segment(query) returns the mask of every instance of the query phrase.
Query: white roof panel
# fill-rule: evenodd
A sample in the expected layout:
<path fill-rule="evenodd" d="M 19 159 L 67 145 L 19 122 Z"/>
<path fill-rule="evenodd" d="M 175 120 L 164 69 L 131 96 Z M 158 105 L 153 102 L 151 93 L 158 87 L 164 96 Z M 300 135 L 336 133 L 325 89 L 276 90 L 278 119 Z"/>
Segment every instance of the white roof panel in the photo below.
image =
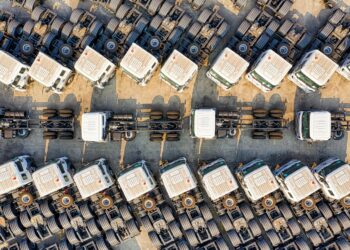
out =
<path fill-rule="evenodd" d="M 17 75 L 18 75 L 22 68 L 26 71 L 28 71 L 30 67 L 26 65 L 17 60 L 16 58 L 4 51 L 0 50 L 0 82 L 6 85 L 10 85 L 15 79 Z"/>
<path fill-rule="evenodd" d="M 148 176 L 148 175 L 142 167 L 143 166 L 138 166 L 140 167 L 133 168 L 119 176 L 117 180 L 121 189 L 127 200 L 128 201 L 138 198 L 154 189 L 156 187 L 154 178 L 152 176 Z"/>
<path fill-rule="evenodd" d="M 170 198 L 173 198 L 193 189 L 197 187 L 197 182 L 187 164 L 181 164 L 176 166 L 175 166 L 161 173 L 161 178 L 164 186 Z M 166 166 L 163 167 L 166 168 Z"/>
<path fill-rule="evenodd" d="M 326 181 L 334 194 L 335 198 L 339 200 L 346 196 L 350 194 L 350 167 L 348 164 L 344 164 L 344 165 L 335 170 L 326 176 Z"/>
<path fill-rule="evenodd" d="M 269 167 L 270 166 L 265 165 L 244 176 L 244 184 L 245 182 L 247 188 L 251 194 L 252 200 L 256 201 L 271 193 L 275 191 L 279 188 L 279 186 L 272 172 Z"/>
<path fill-rule="evenodd" d="M 178 51 L 174 50 L 167 60 L 164 65 L 161 69 L 161 73 L 172 80 L 173 81 L 180 86 L 185 86 L 188 82 L 198 70 L 198 66 L 188 58 Z"/>
<path fill-rule="evenodd" d="M 0 195 L 2 195 L 15 190 L 31 182 L 32 182 L 31 174 L 27 175 L 28 179 L 24 181 L 18 169 L 13 161 L 10 161 L 1 165 L 0 166 Z"/>
<path fill-rule="evenodd" d="M 73 178 L 76 185 L 83 199 L 87 198 L 108 188 L 113 184 L 112 180 L 109 174 L 103 175 L 103 174 L 100 168 L 97 164 L 90 166 L 76 173 Z"/>
<path fill-rule="evenodd" d="M 68 174 L 66 175 L 67 179 L 65 181 L 64 177 L 56 163 L 52 163 L 48 165 L 35 171 L 32 175 L 34 184 L 37 189 L 39 193 L 40 197 L 43 197 L 53 193 L 62 189 L 68 186 L 73 183 L 72 177 Z"/>
<path fill-rule="evenodd" d="M 100 112 L 93 112 L 89 113 L 84 113 L 82 116 L 81 128 L 82 134 L 82 138 L 84 141 L 99 142 L 103 141 L 103 118 L 104 114 Z"/>
<path fill-rule="evenodd" d="M 194 135 L 198 138 L 210 139 L 215 137 L 216 125 L 216 113 L 215 109 L 199 109 L 192 111 L 194 112 L 191 118 L 195 118 L 190 122 L 193 122 L 194 130 Z"/>
<path fill-rule="evenodd" d="M 138 78 L 144 78 L 147 74 L 150 69 L 154 69 L 157 67 L 153 67 L 153 65 L 157 65 L 159 64 L 157 58 L 155 57 L 150 53 L 145 50 L 141 47 L 134 43 L 133 43 L 123 58 L 120 63 L 120 67 Z"/>
<path fill-rule="evenodd" d="M 107 68 L 115 70 L 115 65 L 110 61 L 99 53 L 93 49 L 91 47 L 87 46 L 75 64 L 74 67 L 78 73 L 82 74 L 84 76 L 89 80 L 93 82 L 98 81 L 107 70 Z"/>
<path fill-rule="evenodd" d="M 275 86 L 279 85 L 280 83 L 287 74 L 292 67 L 292 65 L 278 54 L 272 50 L 270 48 L 264 55 L 259 62 L 255 68 L 256 73 L 258 74 L 271 84 Z"/>
<path fill-rule="evenodd" d="M 331 137 L 331 115 L 329 112 L 325 111 L 316 111 L 314 112 L 310 112 L 310 138 L 313 140 L 318 141 L 322 141 L 329 140 Z"/>
<path fill-rule="evenodd" d="M 238 189 L 238 186 L 237 182 L 232 173 L 229 169 L 227 165 L 223 165 L 209 172 L 204 175 L 202 180 L 204 188 L 205 188 L 208 195 L 213 201 L 222 197 L 227 194 L 228 194 L 237 189 Z"/>
<path fill-rule="evenodd" d="M 314 193 L 321 188 L 320 187 L 320 186 L 316 179 L 313 175 L 310 169 L 306 166 L 304 166 L 299 169 L 285 178 L 285 184 L 292 195 L 295 202 L 299 202 L 310 195 Z"/>
<path fill-rule="evenodd" d="M 62 75 L 67 73 L 65 72 L 69 72 L 69 75 L 72 71 L 70 69 L 62 65 L 47 55 L 41 52 L 39 52 L 33 63 L 29 69 L 28 74 L 29 76 L 39 83 L 45 86 L 46 87 L 50 87 L 54 86 L 55 82 Z"/>
<path fill-rule="evenodd" d="M 320 86 L 324 86 L 338 68 L 338 64 L 333 61 L 328 57 L 318 50 L 314 50 L 311 54 L 308 59 L 302 67 L 301 70 L 303 74 L 304 74 L 317 84 Z"/>
<path fill-rule="evenodd" d="M 239 55 L 230 49 L 229 48 L 225 48 L 214 63 L 211 69 L 226 80 L 227 81 L 231 83 L 234 83 L 238 81 L 241 76 L 242 76 L 249 66 L 249 63 Z"/>

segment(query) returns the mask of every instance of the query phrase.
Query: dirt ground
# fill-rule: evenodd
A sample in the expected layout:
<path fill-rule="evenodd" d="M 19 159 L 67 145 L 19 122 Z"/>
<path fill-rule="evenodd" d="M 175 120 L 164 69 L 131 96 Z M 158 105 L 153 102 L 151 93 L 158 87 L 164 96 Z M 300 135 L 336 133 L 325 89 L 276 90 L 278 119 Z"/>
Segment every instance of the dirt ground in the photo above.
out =
<path fill-rule="evenodd" d="M 101 102 L 112 103 L 130 99 L 136 100 L 136 104 L 146 104 L 153 103 L 155 99 L 161 98 L 165 105 L 173 101 L 174 99 L 183 104 L 185 116 L 188 116 L 191 108 L 197 104 L 193 99 L 194 95 L 200 98 L 205 98 L 208 93 L 212 97 L 214 96 L 219 101 L 228 97 L 235 97 L 237 101 L 246 102 L 251 102 L 254 97 L 258 96 L 268 101 L 277 95 L 285 104 L 287 118 L 292 120 L 294 115 L 296 105 L 302 98 L 309 98 L 307 95 L 300 92 L 295 85 L 287 80 L 284 80 L 280 87 L 268 93 L 263 93 L 243 78 L 238 84 L 228 91 L 223 90 L 205 78 L 206 69 L 201 69 L 196 78 L 183 93 L 178 93 L 166 84 L 160 81 L 159 76 L 159 69 L 155 74 L 147 86 L 143 87 L 137 85 L 118 69 L 115 80 L 114 88 L 115 95 L 113 99 L 100 100 Z M 90 110 L 93 103 L 91 100 L 94 93 L 92 86 L 81 76 L 77 75 L 75 79 L 62 95 L 53 97 L 51 92 L 45 92 L 43 88 L 38 84 L 32 84 L 28 92 L 23 93 L 19 92 L 14 92 L 13 98 L 22 97 L 32 97 L 32 102 L 44 103 L 53 101 L 58 102 L 63 102 L 70 94 L 74 93 L 77 102 L 80 103 L 80 114 Z M 350 82 L 346 80 L 339 75 L 335 74 L 325 88 L 320 91 L 319 97 L 323 99 L 338 99 L 340 103 L 350 103 Z M 306 21 L 310 21 L 319 16 L 324 7 L 322 0 L 296 0 L 293 8 L 306 17 Z M 143 232 L 137 239 L 140 248 L 149 250 L 153 248 L 146 234 Z M 228 0 L 220 0 L 221 3 L 234 13 L 232 7 L 232 3 Z M 65 0 L 65 2 L 74 8 L 78 7 L 79 0 Z M 350 159 L 350 135 L 348 135 L 346 153 L 348 162 Z M 123 162 L 125 145 L 121 144 L 121 150 L 120 162 Z M 196 91 L 199 87 L 203 89 L 203 93 Z M 345 3 L 350 4 L 350 0 L 346 0 Z M 202 85 L 207 83 L 207 87 Z"/>

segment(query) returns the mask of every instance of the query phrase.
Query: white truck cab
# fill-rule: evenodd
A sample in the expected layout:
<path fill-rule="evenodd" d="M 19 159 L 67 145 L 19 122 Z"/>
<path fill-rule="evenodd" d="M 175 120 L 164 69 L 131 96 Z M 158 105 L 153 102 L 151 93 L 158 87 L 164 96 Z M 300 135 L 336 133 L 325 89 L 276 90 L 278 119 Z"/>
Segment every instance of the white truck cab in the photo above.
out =
<path fill-rule="evenodd" d="M 229 168 L 226 163 L 225 160 L 220 158 L 206 165 L 199 167 L 198 173 L 201 178 L 201 182 L 209 197 L 212 201 L 216 201 L 225 196 L 238 189 L 238 184 L 234 176 Z"/>
<path fill-rule="evenodd" d="M 73 178 L 78 190 L 81 195 L 82 199 L 88 198 L 94 195 L 107 189 L 113 185 L 113 181 L 106 164 L 106 159 L 100 158 L 87 165 L 84 169 L 76 173 Z"/>
<path fill-rule="evenodd" d="M 28 74 L 31 78 L 44 86 L 49 89 L 58 94 L 61 94 L 63 90 L 72 76 L 72 70 L 62 65 L 47 55 L 41 52 L 39 52 L 33 63 L 29 69 Z"/>
<path fill-rule="evenodd" d="M 267 197 L 274 192 L 280 188 L 269 166 L 263 161 L 259 159 L 256 159 L 240 167 L 236 170 L 236 174 L 247 196 L 252 202 L 256 202 L 265 197 Z"/>
<path fill-rule="evenodd" d="M 326 84 L 338 68 L 338 64 L 333 61 L 328 57 L 318 50 L 313 50 L 303 55 L 303 56 L 295 66 L 292 71 L 288 76 L 289 79 L 299 87 L 307 93 L 312 93 L 325 86 Z"/>
<path fill-rule="evenodd" d="M 206 73 L 207 77 L 213 81 L 219 86 L 225 90 L 229 89 L 233 86 L 238 83 L 238 82 L 249 67 L 249 63 L 239 55 L 233 51 L 229 48 L 225 48 L 214 62 L 211 68 Z"/>
<path fill-rule="evenodd" d="M 26 155 L 22 155 L 24 156 L 19 156 L 1 165 L 0 166 L 0 196 L 13 192 L 20 188 L 32 183 L 33 179 L 31 173 L 33 170 L 33 162 L 30 156 Z"/>
<path fill-rule="evenodd" d="M 170 199 L 177 197 L 197 187 L 197 181 L 189 167 L 185 158 L 182 157 L 178 159 L 163 166 L 160 170 L 160 174 L 162 182 L 165 188 Z"/>
<path fill-rule="evenodd" d="M 25 64 L 24 64 L 15 58 L 15 57 L 4 51 L 0 50 L 0 83 L 13 87 L 15 90 L 20 91 L 25 91 L 26 88 L 28 84 L 28 78 L 29 80 L 28 74 L 29 66 Z"/>
<path fill-rule="evenodd" d="M 284 78 L 292 67 L 292 65 L 273 50 L 269 49 L 261 54 L 257 60 L 256 60 L 251 69 L 246 75 L 246 79 L 252 83 L 264 92 L 268 92 L 272 90 L 279 85 Z"/>
<path fill-rule="evenodd" d="M 191 111 L 190 120 L 191 135 L 193 138 L 206 139 L 211 139 L 215 138 L 216 134 L 216 110 L 214 109 L 194 109 Z"/>
<path fill-rule="evenodd" d="M 335 157 L 333 157 L 324 161 L 315 167 L 312 171 L 321 186 L 322 191 L 326 198 L 331 201 L 336 200 L 341 202 L 344 207 L 350 208 L 350 165 L 339 159 Z"/>
<path fill-rule="evenodd" d="M 327 111 L 300 111 L 296 113 L 295 123 L 296 135 L 299 140 L 305 140 L 310 142 L 319 141 L 326 141 L 331 139 L 332 132 L 331 121 L 331 113 Z"/>
<path fill-rule="evenodd" d="M 111 117 L 111 113 L 109 112 L 92 112 L 88 113 L 84 113 L 82 116 L 81 127 L 82 134 L 82 138 L 84 141 L 91 142 L 105 142 L 107 139 L 107 120 Z"/>
<path fill-rule="evenodd" d="M 165 63 L 161 69 L 160 76 L 161 80 L 168 84 L 175 89 L 181 93 L 188 85 L 193 78 L 194 78 L 198 71 L 198 66 L 188 58 L 178 51 L 174 50 Z"/>
<path fill-rule="evenodd" d="M 314 176 L 308 166 L 307 166 L 298 160 L 291 160 L 274 171 L 276 178 L 280 185 L 280 188 L 284 194 L 287 199 L 293 204 L 295 204 L 307 199 L 311 195 L 318 191 L 321 187 Z"/>
<path fill-rule="evenodd" d="M 350 52 L 344 59 L 341 63 L 340 67 L 337 70 L 337 72 L 348 80 L 350 80 Z"/>
<path fill-rule="evenodd" d="M 88 46 L 84 50 L 79 58 L 75 64 L 74 67 L 77 72 L 82 75 L 88 80 L 96 87 L 102 89 L 107 85 L 110 79 L 114 77 L 116 68 L 116 66 L 110 61 L 95 50 Z"/>
<path fill-rule="evenodd" d="M 70 167 L 71 165 L 67 157 L 62 157 L 51 161 L 43 167 L 35 171 L 32 175 L 34 184 L 41 198 L 45 197 L 58 191 L 70 186 L 73 182 L 73 179 L 70 173 Z"/>
<path fill-rule="evenodd" d="M 156 188 L 156 183 L 145 161 L 139 161 L 126 168 L 122 171 L 118 175 L 117 181 L 127 201 L 129 202 L 140 197 L 145 194 L 146 194 Z"/>
<path fill-rule="evenodd" d="M 158 60 L 153 55 L 142 48 L 135 43 L 133 43 L 130 47 L 120 63 L 120 67 L 123 72 L 129 77 L 134 80 L 138 85 L 145 86 L 152 76 L 157 68 L 159 64 Z"/>

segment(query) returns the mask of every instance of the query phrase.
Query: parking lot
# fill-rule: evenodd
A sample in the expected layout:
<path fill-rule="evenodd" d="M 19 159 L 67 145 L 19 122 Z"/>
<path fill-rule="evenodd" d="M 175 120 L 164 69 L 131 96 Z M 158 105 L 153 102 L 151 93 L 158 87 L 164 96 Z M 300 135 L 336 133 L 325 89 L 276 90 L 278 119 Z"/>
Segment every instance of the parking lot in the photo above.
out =
<path fill-rule="evenodd" d="M 159 80 L 159 69 L 146 87 L 138 86 L 118 69 L 116 76 L 104 90 L 95 89 L 78 74 L 61 96 L 47 92 L 38 84 L 32 84 L 27 92 L 17 92 L 0 85 L 0 105 L 12 109 L 30 111 L 30 118 L 37 118 L 40 111 L 45 107 L 54 108 L 72 108 L 77 115 L 76 138 L 71 141 L 54 140 L 50 141 L 44 141 L 40 130 L 32 130 L 31 134 L 27 139 L 0 140 L 0 163 L 21 154 L 29 154 L 33 156 L 36 162 L 40 164 L 55 157 L 68 156 L 78 168 L 83 163 L 102 157 L 108 159 L 114 171 L 118 171 L 124 165 L 143 159 L 149 162 L 155 174 L 158 174 L 158 167 L 161 160 L 174 160 L 183 156 L 187 158 L 194 170 L 200 160 L 208 160 L 222 157 L 231 165 L 236 166 L 240 163 L 259 158 L 264 160 L 272 166 L 282 163 L 294 158 L 299 159 L 309 164 L 334 155 L 342 159 L 350 160 L 349 143 L 349 135 L 339 141 L 328 141 L 311 144 L 296 140 L 293 121 L 295 112 L 299 110 L 310 109 L 322 109 L 331 111 L 344 108 L 350 110 L 350 83 L 336 73 L 325 88 L 314 94 L 306 94 L 286 79 L 280 87 L 266 94 L 255 87 L 245 79 L 228 91 L 224 91 L 206 77 L 207 67 L 202 67 L 196 78 L 184 92 L 180 94 Z M 135 140 L 128 142 L 86 143 L 81 139 L 80 126 L 81 113 L 89 111 L 100 111 L 107 110 L 134 113 L 152 109 L 168 110 L 179 108 L 184 116 L 184 129 L 178 142 L 150 142 L 147 133 L 139 133 Z M 200 140 L 191 138 L 189 128 L 189 115 L 192 108 L 213 107 L 219 109 L 234 109 L 241 106 L 264 108 L 278 107 L 286 110 L 286 116 L 289 121 L 283 140 L 252 140 L 249 130 L 240 131 L 236 137 L 232 139 Z M 294 6 L 296 13 L 302 15 L 307 28 L 312 32 L 316 32 L 315 20 L 323 20 L 328 9 L 320 11 L 323 6 L 320 0 L 311 1 L 297 0 Z M 229 22 L 232 27 L 229 33 L 233 34 L 240 22 L 251 6 L 248 5 L 238 16 L 227 9 L 222 8 L 220 12 Z M 69 8 L 65 3 L 59 1 L 59 5 L 53 5 L 66 16 Z M 225 45 L 222 43 L 209 61 L 210 63 Z M 107 14 L 102 10 L 98 8 L 97 13 L 105 18 Z M 87 8 L 92 6 L 86 1 L 82 6 Z M 214 0 L 207 0 L 206 5 L 213 4 Z M 130 243 L 130 249 L 134 249 L 134 243 Z M 9 6 L 6 0 L 2 5 Z M 229 7 L 229 2 L 224 4 Z"/>

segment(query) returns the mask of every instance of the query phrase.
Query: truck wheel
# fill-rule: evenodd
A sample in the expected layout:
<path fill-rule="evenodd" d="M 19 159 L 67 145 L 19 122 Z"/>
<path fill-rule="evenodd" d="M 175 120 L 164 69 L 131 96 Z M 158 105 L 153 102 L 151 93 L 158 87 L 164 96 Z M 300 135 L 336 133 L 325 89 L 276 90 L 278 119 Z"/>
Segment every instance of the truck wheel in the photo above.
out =
<path fill-rule="evenodd" d="M 51 209 L 51 207 L 48 201 L 49 200 L 43 200 L 39 205 L 41 213 L 42 213 L 45 218 L 49 218 L 53 216 L 54 215 Z"/>
<path fill-rule="evenodd" d="M 282 118 L 283 118 L 284 112 L 283 110 L 279 109 L 271 109 L 269 112 L 270 117 L 279 119 Z"/>
<path fill-rule="evenodd" d="M 32 226 L 32 224 L 29 217 L 28 212 L 25 210 L 21 212 L 19 218 L 20 221 L 22 225 L 26 228 L 28 228 Z"/>
<path fill-rule="evenodd" d="M 92 218 L 87 221 L 86 220 L 86 225 L 88 229 L 88 230 L 91 234 L 92 236 L 96 236 L 100 234 L 101 232 L 101 231 L 98 227 L 96 222 L 94 218 Z"/>
<path fill-rule="evenodd" d="M 93 216 L 93 215 L 88 204 L 87 203 L 83 203 L 83 204 L 79 206 L 80 212 L 80 213 L 85 220 L 91 219 Z"/>
<path fill-rule="evenodd" d="M 267 111 L 264 109 L 261 108 L 257 109 L 253 109 L 253 116 L 256 118 L 265 118 L 267 115 Z"/>
<path fill-rule="evenodd" d="M 335 140 L 340 140 L 344 138 L 345 134 L 344 130 L 340 129 L 341 130 L 337 130 L 333 132 L 332 133 L 332 139 Z"/>
<path fill-rule="evenodd" d="M 233 229 L 233 225 L 227 214 L 224 214 L 220 216 L 220 220 L 223 227 L 226 232 L 227 232 Z"/>
<path fill-rule="evenodd" d="M 334 235 L 337 235 L 341 233 L 341 229 L 340 225 L 337 220 L 336 218 L 330 218 L 327 223 L 328 223 L 328 225 L 332 231 Z"/>
<path fill-rule="evenodd" d="M 273 227 L 270 220 L 266 214 L 264 214 L 260 216 L 259 219 L 260 224 L 263 226 L 264 231 L 267 231 L 272 229 Z"/>
<path fill-rule="evenodd" d="M 43 138 L 45 140 L 52 140 L 57 139 L 57 135 L 45 135 L 44 133 Z"/>
<path fill-rule="evenodd" d="M 116 13 L 116 17 L 120 20 L 121 20 L 126 16 L 130 9 L 129 5 L 125 4 L 122 4 L 118 9 Z"/>
<path fill-rule="evenodd" d="M 241 241 L 238 235 L 235 230 L 231 230 L 227 232 L 227 235 L 232 245 L 236 248 L 241 244 Z"/>
<path fill-rule="evenodd" d="M 46 9 L 41 6 L 37 6 L 32 12 L 31 15 L 31 19 L 35 21 L 36 22 L 38 22 L 46 10 Z"/>
<path fill-rule="evenodd" d="M 168 1 L 165 1 L 161 7 L 158 13 L 159 15 L 163 17 L 167 16 L 170 11 L 173 7 L 173 4 Z"/>
<path fill-rule="evenodd" d="M 326 219 L 327 220 L 333 217 L 333 214 L 331 210 L 327 204 L 323 202 L 320 202 L 317 206 L 321 213 Z"/>
<path fill-rule="evenodd" d="M 293 214 L 290 208 L 284 203 L 280 204 L 278 207 L 280 211 L 280 212 L 285 219 L 287 221 L 292 218 L 293 218 Z"/>
<path fill-rule="evenodd" d="M 306 215 L 302 215 L 299 219 L 299 222 L 303 228 L 305 232 L 306 232 L 310 231 L 313 227 L 312 223 L 310 221 Z"/>
<path fill-rule="evenodd" d="M 58 111 L 60 115 L 63 114 L 73 114 L 74 113 L 72 109 L 62 109 L 58 110 Z"/>
<path fill-rule="evenodd" d="M 156 141 L 154 142 L 158 141 L 159 142 L 163 140 L 163 134 L 159 133 L 151 133 L 150 136 L 150 141 Z"/>
<path fill-rule="evenodd" d="M 113 247 L 119 245 L 120 243 L 115 234 L 114 230 L 111 229 L 111 230 L 106 231 L 105 234 L 106 240 L 111 247 Z"/>
<path fill-rule="evenodd" d="M 340 223 L 343 230 L 348 230 L 346 229 L 350 228 L 350 220 L 348 216 L 343 212 L 339 214 L 338 213 L 337 218 Z"/>
<path fill-rule="evenodd" d="M 183 235 L 180 228 L 178 223 L 175 221 L 171 221 L 173 222 L 170 222 L 168 226 L 174 237 L 175 238 L 177 239 L 182 237 Z"/>
<path fill-rule="evenodd" d="M 140 232 L 136 223 L 134 219 L 130 219 L 132 220 L 125 221 L 127 222 L 125 223 L 128 230 L 130 234 L 131 239 L 132 238 L 139 234 Z"/>
<path fill-rule="evenodd" d="M 268 133 L 269 137 L 269 139 L 283 139 L 283 132 L 281 131 L 272 131 Z"/>
<path fill-rule="evenodd" d="M 44 109 L 43 112 L 43 114 L 57 114 L 57 110 L 55 109 Z"/>
<path fill-rule="evenodd" d="M 260 236 L 262 232 L 261 233 L 261 229 L 260 227 L 255 219 L 252 219 L 254 220 L 251 220 L 248 222 L 248 226 L 250 229 L 254 237 L 256 237 Z"/>
<path fill-rule="evenodd" d="M 162 207 L 161 210 L 162 213 L 165 220 L 169 223 L 174 220 L 174 216 L 172 211 L 170 207 L 166 205 L 167 206 Z"/>
<path fill-rule="evenodd" d="M 38 236 L 34 227 L 32 227 L 28 229 L 27 228 L 26 235 L 31 242 L 34 243 L 38 243 L 40 242 L 40 238 Z"/>
<path fill-rule="evenodd" d="M 205 221 L 209 221 L 212 220 L 213 216 L 209 208 L 206 204 L 202 204 L 204 205 L 200 206 L 200 210 Z"/>
<path fill-rule="evenodd" d="M 200 14 L 197 19 L 198 22 L 202 24 L 205 24 L 209 18 L 212 14 L 213 12 L 209 9 L 207 8 L 203 10 Z"/>
<path fill-rule="evenodd" d="M 183 213 L 179 215 L 179 221 L 183 230 L 187 230 L 191 228 L 192 226 L 186 213 Z"/>
<path fill-rule="evenodd" d="M 185 231 L 185 235 L 189 243 L 192 247 L 196 247 L 199 243 L 197 238 L 196 235 L 195 231 L 192 229 L 187 230 Z"/>
<path fill-rule="evenodd" d="M 345 196 L 347 197 L 342 198 L 340 202 L 341 206 L 347 209 L 349 209 L 350 207 L 350 196 Z"/>
<path fill-rule="evenodd" d="M 124 137 L 123 137 L 125 141 L 131 141 L 135 139 L 136 137 L 136 131 L 128 131 L 124 133 Z"/>
<path fill-rule="evenodd" d="M 129 209 L 128 205 L 125 204 L 119 207 L 119 211 L 124 221 L 127 221 L 133 219 L 133 218 L 129 210 Z"/>
<path fill-rule="evenodd" d="M 23 139 L 28 137 L 30 133 L 31 132 L 27 129 L 19 129 L 18 131 L 17 129 L 16 135 L 17 137 Z"/>
<path fill-rule="evenodd" d="M 211 220 L 207 222 L 207 225 L 210 232 L 211 236 L 215 238 L 216 237 L 220 234 L 220 232 L 214 220 Z"/>
<path fill-rule="evenodd" d="M 76 235 L 74 229 L 70 228 L 66 231 L 66 237 L 68 241 L 71 245 L 77 245 L 79 242 L 79 240 Z"/>
<path fill-rule="evenodd" d="M 71 35 L 74 28 L 72 24 L 73 23 L 67 22 L 67 24 L 66 22 L 62 28 L 61 32 L 61 36 L 63 40 L 67 40 L 70 36 Z"/>
<path fill-rule="evenodd" d="M 156 232 L 154 231 L 150 232 L 149 231 L 148 235 L 150 239 L 153 244 L 153 246 L 157 249 L 159 249 L 162 245 L 161 241 L 160 241 Z"/>
<path fill-rule="evenodd" d="M 179 141 L 180 139 L 180 135 L 178 133 L 174 132 L 169 132 L 171 133 L 167 133 L 166 136 L 166 140 L 169 141 Z"/>
<path fill-rule="evenodd" d="M 215 241 L 218 247 L 218 249 L 223 250 L 229 250 L 229 248 L 225 241 L 221 238 L 217 238 L 219 239 L 215 239 L 217 240 Z"/>
<path fill-rule="evenodd" d="M 272 246 L 277 247 L 281 242 L 279 237 L 275 231 L 276 230 L 271 230 L 266 233 L 266 234 L 272 245 Z"/>
<path fill-rule="evenodd" d="M 151 0 L 149 5 L 147 11 L 151 16 L 155 15 L 155 14 L 159 8 L 160 8 L 163 1 L 161 0 Z"/>
<path fill-rule="evenodd" d="M 83 15 L 84 14 L 84 10 L 80 9 L 75 9 L 71 14 L 69 21 L 74 24 L 78 23 L 80 19 Z"/>
<path fill-rule="evenodd" d="M 63 131 L 59 133 L 59 139 L 67 139 L 65 140 L 69 139 L 73 139 L 74 137 L 74 133 L 71 131 Z"/>
<path fill-rule="evenodd" d="M 300 230 L 300 225 L 298 223 L 295 218 L 290 219 L 287 223 L 289 228 L 290 229 L 293 236 L 297 236 L 300 235 L 301 229 Z"/>
<path fill-rule="evenodd" d="M 60 229 L 57 222 L 55 217 L 53 216 L 47 219 L 47 225 L 49 229 L 51 232 L 51 233 L 55 234 L 59 232 L 60 230 Z"/>
<path fill-rule="evenodd" d="M 311 242 L 314 247 L 315 247 L 319 246 L 322 242 L 322 240 L 318 234 L 316 230 L 312 230 L 308 232 L 306 232 L 306 234 L 307 236 Z"/>
<path fill-rule="evenodd" d="M 246 220 L 249 221 L 254 218 L 254 217 L 253 213 L 251 209 L 247 204 L 243 203 L 243 204 L 239 206 L 239 207 L 241 211 L 241 212 Z"/>
<path fill-rule="evenodd" d="M 67 229 L 71 227 L 71 224 L 70 223 L 67 215 L 65 211 L 64 213 L 59 214 L 59 215 L 58 219 L 62 229 Z"/>
<path fill-rule="evenodd" d="M 255 139 L 266 139 L 266 132 L 262 131 L 253 131 L 252 138 Z"/>
<path fill-rule="evenodd" d="M 111 229 L 111 225 L 110 224 L 107 216 L 105 215 L 107 214 L 103 214 L 99 216 L 98 219 L 100 225 L 104 231 L 106 231 L 110 229 Z"/>
<path fill-rule="evenodd" d="M 166 114 L 167 119 L 172 120 L 179 120 L 180 116 L 180 112 L 178 111 L 168 111 Z"/>
<path fill-rule="evenodd" d="M 154 230 L 153 226 L 147 215 L 142 217 L 141 218 L 141 223 L 143 227 L 144 227 L 147 232 L 150 232 Z"/>
<path fill-rule="evenodd" d="M 150 114 L 150 119 L 153 120 L 159 120 L 163 118 L 163 112 L 161 111 L 151 111 Z"/>

